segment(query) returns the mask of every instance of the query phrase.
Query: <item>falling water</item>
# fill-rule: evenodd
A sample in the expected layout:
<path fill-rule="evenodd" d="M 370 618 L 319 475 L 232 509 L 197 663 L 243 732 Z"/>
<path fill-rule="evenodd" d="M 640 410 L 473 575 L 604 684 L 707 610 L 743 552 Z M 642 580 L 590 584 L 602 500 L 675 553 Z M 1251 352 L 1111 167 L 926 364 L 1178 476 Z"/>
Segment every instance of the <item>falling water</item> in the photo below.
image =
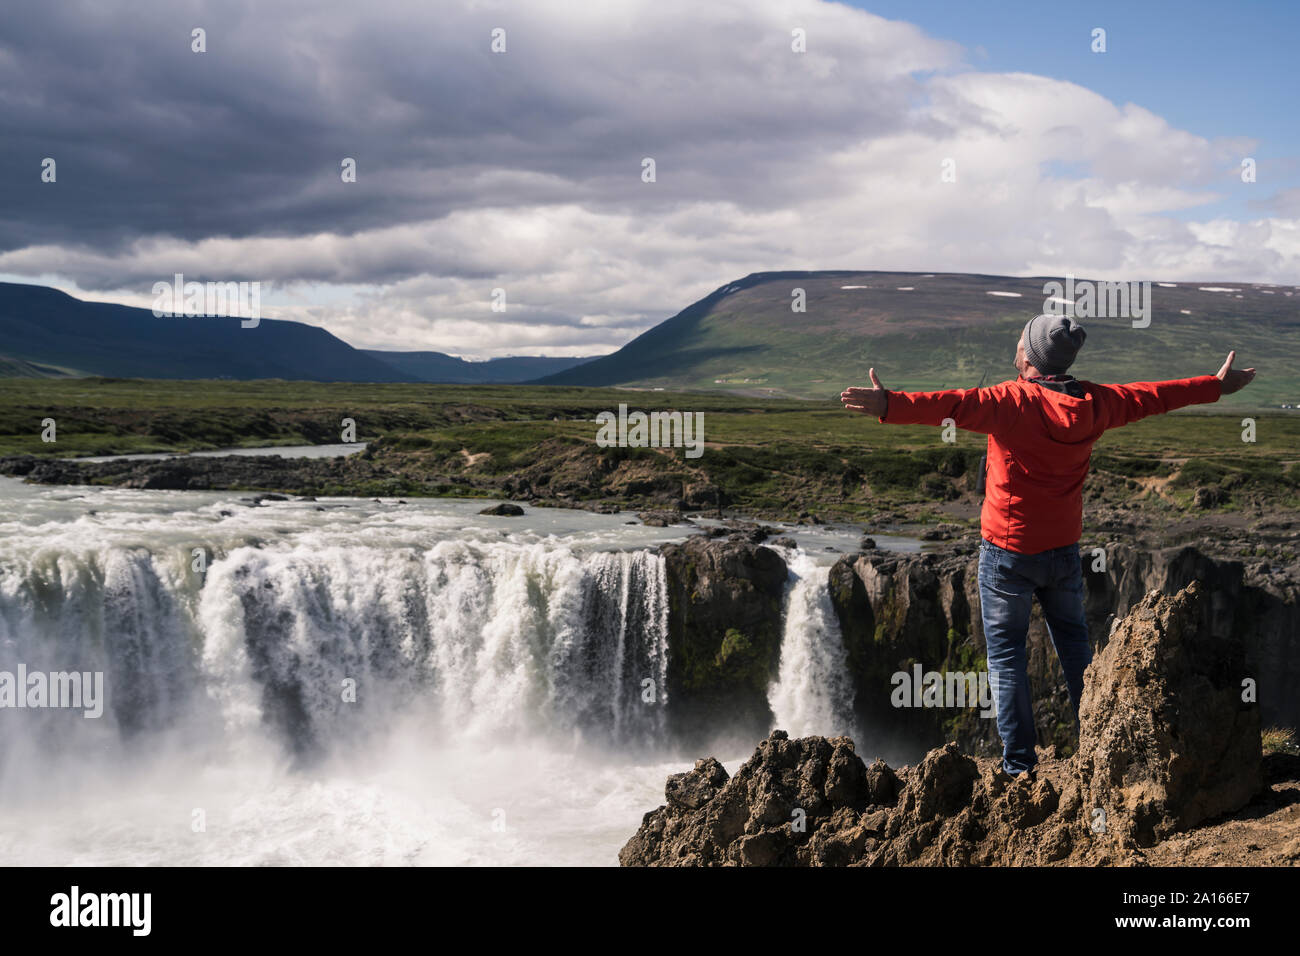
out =
<path fill-rule="evenodd" d="M 196 864 L 361 863 L 610 863 L 646 809 L 662 799 L 664 777 L 684 766 L 667 735 L 668 575 L 657 545 L 683 536 L 680 530 L 627 526 L 616 516 L 534 510 L 524 519 L 480 518 L 475 502 L 378 503 L 347 500 L 258 504 L 226 494 L 36 488 L 0 481 L 0 670 L 103 672 L 107 705 L 97 720 L 68 709 L 0 710 L 0 859 L 23 863 Z M 769 695 L 780 726 L 792 733 L 835 733 L 848 728 L 843 653 L 826 593 L 826 558 L 792 549 L 780 677 Z"/>
<path fill-rule="evenodd" d="M 815 562 L 811 555 L 798 551 L 786 553 L 790 579 L 787 589 L 783 637 L 778 677 L 769 690 L 769 703 L 775 718 L 775 726 L 793 736 L 853 734 L 852 693 L 846 650 L 828 589 L 829 566 Z"/>
<path fill-rule="evenodd" d="M 266 725 L 300 756 L 382 732 L 413 707 L 429 713 L 435 735 L 494 739 L 538 730 L 626 748 L 663 742 L 666 668 L 666 578 L 663 558 L 650 550 L 577 553 L 563 545 L 441 541 L 428 550 L 353 547 L 269 549 L 247 546 L 215 558 L 204 573 L 192 573 L 182 560 L 111 547 L 82 556 L 41 557 L 22 566 L 7 565 L 0 575 L 0 659 L 36 670 L 103 671 L 109 691 L 108 720 L 124 735 L 171 726 L 213 704 L 227 730 L 236 733 Z M 46 734 L 70 727 L 67 714 L 46 712 Z"/>

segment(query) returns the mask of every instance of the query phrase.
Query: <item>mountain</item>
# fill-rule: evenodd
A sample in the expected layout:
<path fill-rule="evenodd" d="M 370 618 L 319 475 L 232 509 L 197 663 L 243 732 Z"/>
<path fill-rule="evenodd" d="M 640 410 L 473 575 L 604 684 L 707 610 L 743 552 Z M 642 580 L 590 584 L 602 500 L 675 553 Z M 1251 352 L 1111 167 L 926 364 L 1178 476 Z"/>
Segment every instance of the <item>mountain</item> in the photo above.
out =
<path fill-rule="evenodd" d="M 504 358 L 476 364 L 435 352 L 387 352 L 357 349 L 319 327 L 291 321 L 263 319 L 255 328 L 243 328 L 236 317 L 155 317 L 149 309 L 82 301 L 50 287 L 0 282 L 0 377 L 44 377 L 90 375 L 130 378 L 198 379 L 277 379 L 321 381 L 490 383 L 523 381 L 574 366 L 585 359 Z"/>
<path fill-rule="evenodd" d="M 361 350 L 364 354 L 393 367 L 406 376 L 407 380 L 454 384 L 502 384 L 519 383 L 567 370 L 590 360 L 589 358 L 570 358 L 531 356 L 504 357 L 478 362 L 472 362 L 440 352 L 430 351 L 405 352 L 376 350 Z"/>
<path fill-rule="evenodd" d="M 157 318 L 147 309 L 82 301 L 47 287 L 0 282 L 0 377 L 91 375 L 177 379 L 208 378 L 380 382 L 510 383 L 718 390 L 757 396 L 832 398 L 847 384 L 864 383 L 872 365 L 886 387 L 909 389 L 965 387 L 1012 378 L 1015 343 L 1026 320 L 1044 309 L 1044 278 L 850 271 L 755 273 L 722 287 L 610 354 L 593 360 L 517 356 L 477 363 L 436 352 L 396 352 L 355 349 L 322 328 L 292 321 L 263 320 L 257 328 L 242 329 L 238 318 Z M 1228 349 L 1238 349 L 1240 367 L 1256 366 L 1261 374 L 1234 404 L 1300 405 L 1300 287 L 1224 282 L 1152 283 L 1150 325 L 1136 329 L 1129 318 L 1083 318 L 1089 337 L 1073 370 L 1081 378 L 1112 382 L 1168 379 L 1217 370 Z M 803 289 L 806 311 L 791 311 L 792 291 Z"/>
<path fill-rule="evenodd" d="M 867 369 L 873 365 L 885 387 L 912 389 L 966 387 L 1015 377 L 1012 357 L 1024 322 L 1045 309 L 1044 284 L 1054 278 L 860 271 L 757 272 L 723 286 L 609 355 L 540 379 L 538 384 L 726 390 L 745 394 L 832 398 L 848 384 L 867 384 Z M 1157 380 L 1216 372 L 1229 349 L 1238 349 L 1238 367 L 1257 367 L 1261 373 L 1248 392 L 1252 403 L 1300 402 L 1300 287 L 1223 282 L 1150 283 L 1150 326 L 1134 329 L 1131 318 L 1080 318 L 1090 335 L 1072 371 L 1080 377 L 1105 382 Z M 807 311 L 792 312 L 792 291 L 803 288 Z"/>
<path fill-rule="evenodd" d="M 236 317 L 155 317 L 149 309 L 81 301 L 52 288 L 0 282 L 0 348 L 10 360 L 54 366 L 71 374 L 145 378 L 220 378 L 243 379 L 276 378 L 297 380 L 391 382 L 404 380 L 397 370 L 360 352 L 321 328 L 291 321 L 264 320 L 255 328 L 243 328 Z"/>

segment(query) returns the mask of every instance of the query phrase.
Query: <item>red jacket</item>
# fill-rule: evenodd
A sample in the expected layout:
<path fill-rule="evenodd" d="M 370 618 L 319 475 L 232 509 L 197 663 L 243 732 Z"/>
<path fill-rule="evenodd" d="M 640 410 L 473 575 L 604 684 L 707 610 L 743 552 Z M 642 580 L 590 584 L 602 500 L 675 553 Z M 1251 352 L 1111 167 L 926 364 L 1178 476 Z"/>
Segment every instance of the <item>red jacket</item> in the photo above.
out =
<path fill-rule="evenodd" d="M 1217 402 L 1222 385 L 1216 376 L 1207 375 L 1181 380 L 1108 386 L 1080 381 L 1084 394 L 1080 399 L 1018 378 L 991 387 L 924 392 L 889 391 L 882 423 L 939 425 L 951 417 L 959 429 L 988 434 L 986 492 L 981 514 L 982 537 L 999 546 L 1020 553 L 1033 554 L 1078 542 L 1082 528 L 1082 488 L 1094 443 L 1105 430 L 1192 404 Z"/>

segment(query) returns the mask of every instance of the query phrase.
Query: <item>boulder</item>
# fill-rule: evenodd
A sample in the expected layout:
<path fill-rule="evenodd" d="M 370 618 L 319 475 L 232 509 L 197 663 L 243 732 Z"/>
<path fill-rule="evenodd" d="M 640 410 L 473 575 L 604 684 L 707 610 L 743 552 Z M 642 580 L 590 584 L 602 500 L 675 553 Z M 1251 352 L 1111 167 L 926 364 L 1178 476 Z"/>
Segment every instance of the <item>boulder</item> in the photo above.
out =
<path fill-rule="evenodd" d="M 1170 598 L 1153 589 L 1119 625 L 1091 664 L 1085 678 L 1077 775 L 1085 808 L 1104 810 L 1108 834 L 1120 843 L 1145 847 L 1213 817 L 1240 808 L 1263 789 L 1260 712 L 1247 688 L 1254 679 L 1246 666 L 1242 640 L 1204 626 L 1205 588 L 1195 582 Z"/>
<path fill-rule="evenodd" d="M 701 760 L 691 772 L 670 777 L 666 791 L 667 804 L 646 815 L 641 828 L 618 854 L 622 866 L 705 865 L 730 866 L 821 865 L 825 860 L 847 864 L 865 843 L 866 832 L 847 825 L 868 802 L 867 770 L 848 738 L 809 737 L 791 741 L 785 732 L 776 730 L 761 743 L 751 758 L 729 779 L 715 760 Z"/>
<path fill-rule="evenodd" d="M 665 797 L 673 806 L 689 810 L 698 809 L 706 804 L 729 779 L 727 772 L 720 762 L 713 758 L 706 758 L 697 761 L 693 770 L 686 773 L 678 774 L 669 777 L 665 791 Z"/>

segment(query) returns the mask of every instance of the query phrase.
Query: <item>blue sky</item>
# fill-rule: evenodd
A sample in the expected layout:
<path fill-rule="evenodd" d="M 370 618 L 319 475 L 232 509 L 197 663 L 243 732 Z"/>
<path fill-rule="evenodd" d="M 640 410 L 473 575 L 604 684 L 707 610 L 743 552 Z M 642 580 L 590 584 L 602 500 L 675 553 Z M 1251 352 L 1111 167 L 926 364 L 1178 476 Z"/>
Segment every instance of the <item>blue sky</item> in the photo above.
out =
<path fill-rule="evenodd" d="M 1031 2 L 1024 0 L 871 0 L 850 0 L 846 5 L 921 26 L 929 35 L 951 40 L 966 48 L 969 67 L 982 71 L 1029 72 L 1082 85 L 1121 105 L 1129 101 L 1155 112 L 1177 127 L 1205 137 L 1246 137 L 1257 141 L 1258 190 L 1229 181 L 1233 198 L 1174 215 L 1204 217 L 1207 213 L 1245 219 L 1260 214 L 1250 203 L 1282 187 L 1300 185 L 1300 2 L 1289 0 L 1235 0 L 1231 2 L 1136 0 L 1091 0 L 1087 2 Z M 1091 52 L 1092 29 L 1106 29 L 1107 53 Z"/>

